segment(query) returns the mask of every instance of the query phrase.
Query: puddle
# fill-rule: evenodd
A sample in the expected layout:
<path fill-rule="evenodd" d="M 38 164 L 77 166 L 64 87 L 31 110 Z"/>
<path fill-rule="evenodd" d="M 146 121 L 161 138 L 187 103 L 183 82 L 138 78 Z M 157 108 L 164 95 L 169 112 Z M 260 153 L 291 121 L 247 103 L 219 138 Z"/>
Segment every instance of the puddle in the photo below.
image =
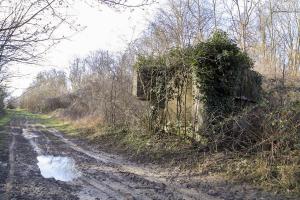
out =
<path fill-rule="evenodd" d="M 57 156 L 59 157 L 51 156 L 38 156 L 37 158 L 38 162 L 37 164 L 40 169 L 41 175 L 45 178 L 53 178 L 57 180 L 64 181 L 71 181 L 76 178 L 80 176 L 79 170 L 78 172 L 75 167 L 75 161 L 71 158 L 67 157 L 63 157 Z"/>

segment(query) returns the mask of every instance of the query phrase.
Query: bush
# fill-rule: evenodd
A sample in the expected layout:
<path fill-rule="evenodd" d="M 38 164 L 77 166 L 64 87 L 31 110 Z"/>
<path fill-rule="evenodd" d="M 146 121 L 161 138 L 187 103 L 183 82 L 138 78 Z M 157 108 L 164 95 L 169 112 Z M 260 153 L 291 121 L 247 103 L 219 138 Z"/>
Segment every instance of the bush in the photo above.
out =
<path fill-rule="evenodd" d="M 53 98 L 49 97 L 51 98 L 44 99 L 42 103 L 42 106 L 40 107 L 40 111 L 44 113 L 50 112 L 60 108 L 67 108 L 70 104 L 70 102 L 64 101 L 63 97 L 51 97 Z"/>
<path fill-rule="evenodd" d="M 247 152 L 259 152 L 264 151 L 269 152 L 269 156 L 275 157 L 277 155 L 281 155 L 297 149 L 300 150 L 300 107 L 298 103 L 293 104 L 283 107 L 279 107 L 275 108 L 268 103 L 267 103 L 249 108 L 237 115 L 232 115 L 217 123 L 216 122 L 208 124 L 205 131 L 210 139 L 210 148 L 215 150 L 222 149 L 235 150 Z"/>
<path fill-rule="evenodd" d="M 235 103 L 236 96 L 241 100 L 246 100 L 255 101 L 253 100 L 260 96 L 261 80 L 261 76 L 257 73 L 251 70 L 253 66 L 253 62 L 246 53 L 241 51 L 233 41 L 229 39 L 226 33 L 218 30 L 207 42 L 203 42 L 195 47 L 196 60 L 194 66 L 197 77 L 197 81 L 202 100 L 205 104 L 206 114 L 214 113 L 218 113 L 219 116 L 225 116 L 234 112 L 237 108 L 239 104 Z M 253 94 L 250 94 L 254 91 L 257 91 Z"/>

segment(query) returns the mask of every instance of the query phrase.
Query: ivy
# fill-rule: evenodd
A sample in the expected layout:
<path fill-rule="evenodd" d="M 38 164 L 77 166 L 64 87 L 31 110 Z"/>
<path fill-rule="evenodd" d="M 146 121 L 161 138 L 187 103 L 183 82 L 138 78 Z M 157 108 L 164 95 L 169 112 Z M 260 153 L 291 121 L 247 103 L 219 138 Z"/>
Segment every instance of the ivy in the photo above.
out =
<path fill-rule="evenodd" d="M 176 117 L 178 121 L 180 121 L 183 103 L 182 100 L 183 95 L 188 84 L 190 84 L 192 72 L 192 53 L 191 49 L 186 49 L 174 48 L 165 54 L 160 56 L 139 56 L 135 66 L 141 77 L 142 77 L 143 87 L 145 91 L 146 98 L 150 103 L 152 107 L 151 110 L 152 122 L 155 118 L 160 127 L 162 123 L 166 123 L 165 116 L 159 114 L 162 109 L 165 109 L 168 102 L 175 99 L 177 102 L 177 110 Z"/>
<path fill-rule="evenodd" d="M 206 114 L 208 116 L 212 113 L 217 113 L 218 116 L 225 117 L 238 109 L 238 105 L 235 101 L 237 96 L 255 97 L 259 96 L 261 88 L 261 76 L 252 70 L 253 66 L 253 62 L 246 53 L 241 51 L 233 41 L 229 39 L 226 33 L 218 30 L 208 41 L 200 43 L 194 47 L 184 48 L 174 48 L 162 55 L 156 56 L 140 56 L 135 65 L 144 83 L 144 92 L 151 106 L 151 120 L 156 120 L 158 127 L 162 127 L 162 123 L 166 122 L 165 117 L 160 112 L 167 107 L 167 103 L 172 100 L 176 100 L 176 114 L 177 122 L 180 123 L 184 104 L 182 96 L 187 93 L 187 87 L 192 85 L 193 77 L 195 74 L 197 85 L 201 95 L 201 99 L 205 106 Z M 187 124 L 186 119 L 183 121 Z"/>
<path fill-rule="evenodd" d="M 144 75 L 143 78 L 144 85 L 147 98 L 154 105 L 161 103 L 163 108 L 166 99 L 171 100 L 175 98 L 179 95 L 180 91 L 179 90 L 188 82 L 190 82 L 192 71 L 192 62 L 193 58 L 191 49 L 184 49 L 174 48 L 167 53 L 163 55 L 155 57 L 156 56 L 139 56 L 135 64 L 135 68 L 139 71 L 139 73 Z"/>
<path fill-rule="evenodd" d="M 252 73 L 253 62 L 246 53 L 241 51 L 233 41 L 229 39 L 226 33 L 218 30 L 210 39 L 197 45 L 194 50 L 195 56 L 194 67 L 197 78 L 198 86 L 201 94 L 201 100 L 204 102 L 207 114 L 216 113 L 220 116 L 225 116 L 235 111 L 237 106 L 234 99 L 238 96 L 242 96 L 243 91 L 240 89 L 246 84 L 248 88 L 252 83 L 245 83 L 249 76 L 254 77 L 253 83 L 256 88 L 260 88 L 261 78 L 257 73 Z"/>

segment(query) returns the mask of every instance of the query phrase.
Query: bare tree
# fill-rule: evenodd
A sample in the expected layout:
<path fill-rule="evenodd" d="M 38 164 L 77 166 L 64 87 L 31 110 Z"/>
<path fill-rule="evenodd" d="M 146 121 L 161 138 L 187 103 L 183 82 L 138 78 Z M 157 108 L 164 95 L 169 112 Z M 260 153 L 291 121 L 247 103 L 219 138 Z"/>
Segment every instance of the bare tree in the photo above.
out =
<path fill-rule="evenodd" d="M 17 1 L 1 1 L 1 7 L 2 11 L 0 19 L 0 67 L 12 62 L 33 63 L 39 59 L 44 52 L 49 48 L 60 40 L 65 37 L 57 34 L 56 35 L 56 30 L 65 23 L 68 23 L 67 16 L 62 15 L 60 11 L 61 7 L 67 5 L 62 5 L 57 1 L 40 0 L 32 1 L 34 0 L 24 1 L 25 0 Z"/>
<path fill-rule="evenodd" d="M 251 39 L 253 39 L 253 24 L 255 21 L 255 11 L 260 1 L 261 0 L 231 0 L 227 1 L 223 0 L 223 4 L 225 7 L 230 19 L 230 27 L 232 31 L 233 34 L 239 43 L 240 47 L 244 50 L 242 51 L 247 51 L 248 46 L 251 44 Z"/>

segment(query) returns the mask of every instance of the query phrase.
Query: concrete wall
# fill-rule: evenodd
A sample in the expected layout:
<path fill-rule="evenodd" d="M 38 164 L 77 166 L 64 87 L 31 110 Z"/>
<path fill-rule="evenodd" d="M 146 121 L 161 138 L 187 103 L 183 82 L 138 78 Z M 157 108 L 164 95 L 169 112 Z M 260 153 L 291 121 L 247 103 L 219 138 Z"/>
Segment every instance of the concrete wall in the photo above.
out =
<path fill-rule="evenodd" d="M 192 123 L 194 128 L 198 130 L 203 120 L 203 106 L 200 102 L 199 98 L 197 98 L 200 94 L 193 78 L 187 89 L 186 95 L 184 94 L 182 95 L 181 102 L 182 102 L 181 107 L 182 109 L 180 118 L 182 122 L 186 117 L 188 123 Z M 139 71 L 135 70 L 133 74 L 133 84 L 132 92 L 134 96 L 143 101 L 147 101 L 147 95 L 144 90 L 149 90 L 150 88 L 149 86 L 150 84 L 146 82 L 152 80 L 147 76 L 151 76 L 150 71 Z M 176 98 L 166 103 L 166 107 L 164 109 L 166 114 L 169 121 L 176 121 L 177 115 L 177 102 Z"/>

